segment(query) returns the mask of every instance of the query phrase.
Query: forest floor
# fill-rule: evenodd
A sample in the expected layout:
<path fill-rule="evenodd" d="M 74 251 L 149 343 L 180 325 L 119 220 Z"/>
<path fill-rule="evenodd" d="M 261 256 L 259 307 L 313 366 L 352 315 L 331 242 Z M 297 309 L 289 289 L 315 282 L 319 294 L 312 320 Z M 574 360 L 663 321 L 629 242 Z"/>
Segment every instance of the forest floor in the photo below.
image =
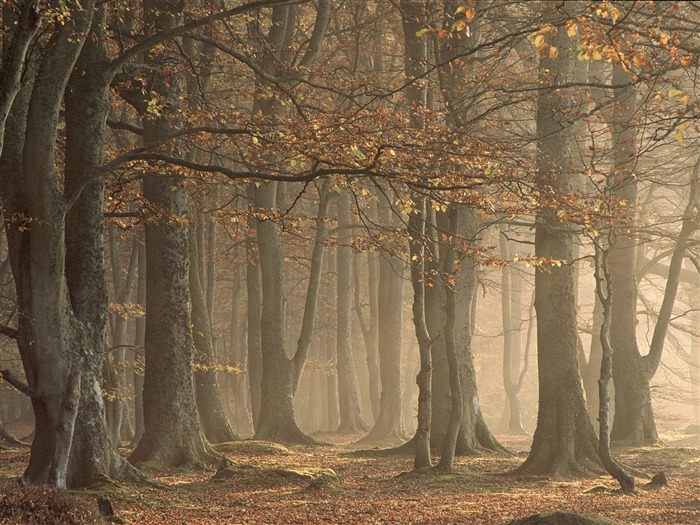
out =
<path fill-rule="evenodd" d="M 501 524 L 538 512 L 565 510 L 603 515 L 626 524 L 700 524 L 700 449 L 699 436 L 679 432 L 664 435 L 664 445 L 638 448 L 617 448 L 613 452 L 621 461 L 651 475 L 664 471 L 669 479 L 669 486 L 627 496 L 608 491 L 586 491 L 602 485 L 615 489 L 616 483 L 607 476 L 567 479 L 518 478 L 503 474 L 519 465 L 527 455 L 531 437 L 497 436 L 515 455 L 486 455 L 457 458 L 453 474 L 439 474 L 434 472 L 410 473 L 413 457 L 381 453 L 378 449 L 356 451 L 348 439 L 326 434 L 314 437 L 334 445 L 311 447 L 290 447 L 246 441 L 219 446 L 232 463 L 228 477 L 212 479 L 213 471 L 169 471 L 155 476 L 167 489 L 118 484 L 83 494 L 87 497 L 105 493 L 113 503 L 117 516 L 134 525 L 262 524 L 358 523 L 383 525 L 414 524 Z M 0 483 L 20 475 L 28 459 L 27 450 L 0 450 Z M 649 480 L 637 478 L 638 486 Z"/>

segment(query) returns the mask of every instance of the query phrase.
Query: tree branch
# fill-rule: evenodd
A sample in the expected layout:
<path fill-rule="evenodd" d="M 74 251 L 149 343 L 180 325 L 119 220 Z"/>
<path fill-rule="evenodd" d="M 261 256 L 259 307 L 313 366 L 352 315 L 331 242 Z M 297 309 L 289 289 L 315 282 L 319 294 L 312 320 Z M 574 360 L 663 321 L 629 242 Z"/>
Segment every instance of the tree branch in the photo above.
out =
<path fill-rule="evenodd" d="M 17 339 L 18 335 L 18 333 L 17 329 L 8 326 L 2 325 L 0 325 L 0 334 L 2 334 L 12 339 Z"/>
<path fill-rule="evenodd" d="M 180 26 L 160 32 L 147 38 L 136 44 L 117 57 L 113 59 L 110 64 L 110 68 L 113 72 L 125 64 L 130 60 L 136 57 L 141 53 L 160 43 L 170 39 L 182 36 L 186 33 L 208 24 L 238 15 L 252 10 L 279 5 L 289 5 L 306 3 L 310 0 L 258 0 L 239 6 L 214 13 L 209 15 L 186 23 Z"/>
<path fill-rule="evenodd" d="M 45 396 L 35 389 L 26 384 L 14 375 L 11 371 L 7 370 L 0 370 L 0 380 L 4 380 L 15 388 L 19 391 L 30 397 L 34 399 L 44 399 Z"/>

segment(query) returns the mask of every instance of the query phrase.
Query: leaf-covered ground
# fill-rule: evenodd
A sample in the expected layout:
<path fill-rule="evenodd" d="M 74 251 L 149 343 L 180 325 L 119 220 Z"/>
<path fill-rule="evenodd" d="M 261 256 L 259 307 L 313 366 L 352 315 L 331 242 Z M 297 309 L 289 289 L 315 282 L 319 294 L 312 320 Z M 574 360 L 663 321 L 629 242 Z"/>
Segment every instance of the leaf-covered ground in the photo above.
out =
<path fill-rule="evenodd" d="M 129 523 L 143 525 L 364 523 L 371 524 L 500 524 L 538 512 L 565 510 L 598 514 L 629 524 L 700 524 L 700 450 L 697 437 L 678 434 L 667 438 L 664 446 L 616 449 L 615 454 L 628 464 L 649 474 L 666 471 L 670 486 L 628 496 L 602 491 L 585 492 L 601 485 L 615 487 L 614 481 L 605 476 L 580 479 L 553 480 L 533 478 L 521 479 L 502 475 L 522 462 L 529 446 L 529 438 L 498 437 L 515 452 L 514 456 L 491 455 L 459 458 L 454 474 L 410 473 L 412 457 L 359 452 L 331 435 L 316 436 L 325 441 L 338 443 L 334 446 L 288 448 L 248 442 L 224 445 L 220 448 L 233 463 L 228 475 L 212 480 L 213 471 L 173 471 L 156 475 L 158 480 L 169 485 L 168 489 L 120 485 L 108 487 L 98 492 L 109 496 L 119 517 Z M 0 450 L 0 480 L 18 476 L 26 464 L 28 453 L 25 449 Z M 89 490 L 84 496 L 93 499 L 97 492 Z M 327 469 L 331 469 L 338 475 L 336 480 Z M 646 480 L 638 478 L 641 486 Z"/>

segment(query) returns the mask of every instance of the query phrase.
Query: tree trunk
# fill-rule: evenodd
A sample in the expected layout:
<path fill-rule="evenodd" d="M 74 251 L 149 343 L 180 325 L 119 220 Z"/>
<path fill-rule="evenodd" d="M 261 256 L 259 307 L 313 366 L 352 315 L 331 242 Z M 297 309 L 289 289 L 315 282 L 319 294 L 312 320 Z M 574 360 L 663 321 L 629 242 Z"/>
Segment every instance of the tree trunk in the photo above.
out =
<path fill-rule="evenodd" d="M 284 285 L 283 259 L 280 226 L 271 220 L 257 220 L 257 235 L 262 283 L 262 313 L 261 317 L 262 369 L 260 420 L 256 429 L 255 438 L 297 443 L 309 443 L 313 441 L 300 430 L 295 419 L 293 402 L 294 386 L 294 367 L 285 350 Z M 256 189 L 256 207 L 260 213 L 273 213 L 276 208 L 277 183 L 265 183 Z"/>
<path fill-rule="evenodd" d="M 255 429 L 259 427 L 260 407 L 261 403 L 262 367 L 261 319 L 262 303 L 260 276 L 260 258 L 257 246 L 257 238 L 255 234 L 256 220 L 249 209 L 248 226 L 245 240 L 247 264 L 246 269 L 246 286 L 248 302 L 247 309 L 247 341 L 248 363 L 248 377 L 249 383 L 253 424 Z M 248 197 L 252 202 L 255 197 L 255 186 L 251 185 L 248 189 Z"/>
<path fill-rule="evenodd" d="M 456 282 L 452 285 L 455 289 L 456 327 L 455 339 L 462 395 L 462 421 L 458 435 L 456 447 L 456 454 L 472 453 L 481 449 L 504 450 L 493 437 L 485 424 L 478 399 L 471 344 L 476 312 L 476 269 L 472 261 L 465 257 Z M 448 124 L 462 129 L 468 117 L 469 101 L 478 102 L 469 89 L 470 83 L 468 77 L 471 62 L 475 60 L 472 50 L 479 42 L 483 17 L 479 16 L 470 23 L 471 34 L 465 36 L 455 30 L 457 4 L 452 0 L 443 0 L 443 29 L 450 34 L 450 38 L 441 39 L 434 49 L 437 61 L 445 66 L 438 69 L 439 84 L 446 107 Z M 431 433 L 431 440 L 433 448 L 443 448 L 447 436 L 452 405 L 445 339 L 440 337 L 432 347 L 433 373 L 433 407 Z M 434 338 L 445 330 L 447 297 L 444 283 L 438 282 L 426 292 L 426 320 L 430 334 Z M 449 251 L 447 247 L 436 248 L 441 243 L 436 229 L 439 221 L 443 233 L 446 229 L 444 215 L 429 210 L 429 232 L 434 245 L 431 252 L 439 256 L 430 270 L 440 272 L 445 264 L 444 258 Z M 473 243 L 480 225 L 476 215 L 466 207 L 459 210 L 460 221 L 458 228 L 461 238 Z M 485 12 L 480 5 L 476 5 L 477 13 Z"/>
<path fill-rule="evenodd" d="M 518 379 L 520 372 L 521 333 L 521 307 L 522 293 L 520 278 L 510 266 L 506 265 L 501 270 L 501 290 L 502 320 L 504 346 L 502 367 L 503 371 L 503 381 L 506 398 L 506 404 L 502 421 L 499 426 L 502 430 L 512 434 L 524 434 L 521 415 L 521 408 L 519 396 L 520 387 Z M 499 239 L 501 251 L 501 256 L 504 261 L 509 261 L 511 257 L 509 242 L 506 236 L 507 232 L 505 226 L 501 226 Z"/>
<path fill-rule="evenodd" d="M 608 473 L 618 481 L 623 492 L 628 494 L 634 492 L 635 479 L 627 474 L 621 466 L 613 458 L 610 451 L 609 418 L 609 397 L 608 386 L 612 376 L 612 362 L 613 350 L 610 345 L 609 336 L 612 314 L 612 289 L 611 276 L 608 266 L 608 252 L 603 250 L 598 241 L 595 241 L 595 275 L 596 294 L 603 307 L 603 320 L 600 330 L 600 339 L 602 350 L 599 386 L 599 444 L 598 449 L 600 458 Z"/>
<path fill-rule="evenodd" d="M 135 348 L 134 361 L 134 408 L 135 430 L 132 442 L 133 448 L 137 445 L 144 433 L 143 398 L 145 353 L 145 339 L 146 319 L 144 315 L 136 319 L 135 324 L 134 344 Z M 137 302 L 145 311 L 147 286 L 146 275 L 146 248 L 144 242 L 140 238 L 138 249 L 138 271 Z"/>
<path fill-rule="evenodd" d="M 269 182 L 255 188 L 255 205 L 260 216 L 255 220 L 260 261 L 262 297 L 261 328 L 262 368 L 260 415 L 255 434 L 256 438 L 279 440 L 288 442 L 309 443 L 314 441 L 300 430 L 295 420 L 293 398 L 296 382 L 301 369 L 301 357 L 295 362 L 288 358 L 285 347 L 285 318 L 284 259 L 282 250 L 281 227 L 273 219 L 278 210 L 277 194 L 280 183 Z M 287 67 L 295 29 L 296 5 L 277 5 L 272 9 L 270 30 L 262 43 L 260 68 L 268 75 L 283 78 L 288 74 Z M 252 112 L 261 121 L 261 125 L 272 126 L 284 114 L 285 108 L 279 98 L 269 96 L 269 92 L 278 88 L 259 76 Z M 330 0 L 320 0 L 318 6 L 311 36 L 306 49 L 296 65 L 299 72 L 307 72 L 318 55 L 326 30 L 330 9 Z M 269 160 L 274 161 L 274 154 L 269 154 Z"/>
<path fill-rule="evenodd" d="M 26 115 L 26 139 L 23 156 L 18 142 L 3 159 L 13 165 L 14 188 L 3 187 L 9 206 L 38 220 L 31 229 L 11 234 L 10 250 L 18 295 L 19 320 L 18 341 L 33 401 L 37 423 L 32 455 L 24 479 L 30 482 L 48 482 L 60 487 L 89 485 L 109 476 L 127 480 L 141 476 L 115 453 L 107 438 L 99 379 L 104 351 L 107 306 L 102 241 L 104 178 L 100 171 L 103 159 L 105 121 L 109 110 L 108 96 L 111 73 L 106 66 L 106 53 L 98 33 L 85 40 L 91 24 L 96 34 L 101 31 L 104 13 L 89 2 L 74 13 L 44 58 Z M 55 168 L 55 150 L 58 115 L 65 87 L 75 66 L 66 97 L 66 166 L 63 192 L 57 182 Z M 18 114 L 16 140 L 21 137 L 25 99 L 15 101 Z"/>
<path fill-rule="evenodd" d="M 352 304 L 353 298 L 352 285 L 353 281 L 352 270 L 353 250 L 351 246 L 353 236 L 352 231 L 353 221 L 351 207 L 351 195 L 350 190 L 345 190 L 339 197 L 337 203 L 338 229 L 338 247 L 336 251 L 337 295 L 336 351 L 337 355 L 336 366 L 338 381 L 338 392 L 340 421 L 337 432 L 347 434 L 359 433 L 369 428 L 362 416 L 357 380 L 352 349 Z"/>
<path fill-rule="evenodd" d="M 331 285 L 335 284 L 336 272 L 336 257 L 326 257 L 326 264 L 327 268 L 326 273 L 328 277 L 325 287 L 326 306 L 323 310 L 322 325 L 326 327 L 324 331 L 324 340 L 321 354 L 326 362 L 326 396 L 327 404 L 324 416 L 325 430 L 334 432 L 338 427 L 340 421 L 336 367 L 336 330 L 334 324 L 337 320 L 331 305 L 338 305 L 334 295 L 337 287 Z"/>
<path fill-rule="evenodd" d="M 2 60 L 0 68 L 0 155 L 3 151 L 6 122 L 12 110 L 14 100 L 22 88 L 23 77 L 26 72 L 27 64 L 27 53 L 41 22 L 42 18 L 37 12 L 39 0 L 30 0 L 22 3 L 19 10 L 5 8 L 2 14 L 4 27 Z"/>
<path fill-rule="evenodd" d="M 378 305 L 379 301 L 378 290 L 378 281 L 377 254 L 373 252 L 355 253 L 353 270 L 354 286 L 354 308 L 359 321 L 365 347 L 368 382 L 368 393 L 373 420 L 376 421 L 379 415 L 381 386 L 379 372 L 378 349 Z M 361 262 L 364 255 L 367 259 L 367 292 L 369 307 L 369 316 L 365 319 L 363 312 L 363 305 L 361 299 Z"/>
<path fill-rule="evenodd" d="M 444 336 L 451 400 L 451 409 L 440 461 L 436 467 L 449 473 L 452 469 L 464 409 L 457 348 L 455 339 L 456 325 L 456 292 L 454 288 L 455 276 L 455 257 L 454 246 L 456 242 L 457 226 L 459 218 L 459 209 L 453 204 L 448 211 L 449 225 L 445 233 L 447 246 L 443 260 L 443 278 L 446 282 L 445 287 L 445 320 L 443 338 Z"/>
<path fill-rule="evenodd" d="M 206 464 L 215 460 L 215 455 L 204 439 L 197 414 L 192 373 L 193 349 L 190 311 L 188 226 L 187 221 L 187 192 L 180 186 L 181 176 L 158 172 L 155 167 L 143 178 L 143 193 L 149 207 L 149 216 L 145 226 L 146 262 L 146 287 L 145 367 L 143 396 L 144 412 L 144 434 L 130 457 L 132 463 L 163 467 Z M 147 101 L 142 102 L 143 140 L 146 145 L 168 143 L 168 136 L 180 126 L 178 110 L 183 89 L 178 80 L 161 67 L 169 58 L 170 50 L 164 46 L 149 53 L 144 61 L 152 69 L 146 92 L 155 94 L 167 107 L 158 115 L 147 114 Z M 146 21 L 158 30 L 166 30 L 178 24 L 181 9 L 166 0 L 145 0 L 144 5 Z"/>
<path fill-rule="evenodd" d="M 563 475 L 579 474 L 584 468 L 598 465 L 597 440 L 586 408 L 578 366 L 575 288 L 575 270 L 573 266 L 573 229 L 557 219 L 555 211 L 543 211 L 537 219 L 535 237 L 535 256 L 560 262 L 560 266 L 555 265 L 536 272 L 535 280 L 536 296 L 539 390 L 539 405 L 537 426 L 528 458 L 515 472 L 524 474 Z M 564 195 L 572 190 L 572 157 L 573 129 L 567 118 L 573 103 L 565 89 L 556 88 L 572 79 L 571 42 L 565 31 L 560 30 L 551 43 L 560 51 L 553 59 L 545 52 L 540 57 L 540 75 L 544 89 L 539 90 L 537 113 L 537 167 L 541 183 Z M 545 14 L 545 20 L 556 20 L 558 7 L 553 4 L 543 4 L 550 13 Z"/>
<path fill-rule="evenodd" d="M 232 415 L 233 427 L 237 433 L 250 434 L 254 432 L 253 428 L 252 413 L 249 407 L 249 386 L 247 382 L 250 378 L 247 350 L 243 345 L 245 326 L 241 326 L 240 317 L 241 295 L 242 284 L 241 279 L 241 272 L 238 267 L 234 272 L 231 296 L 231 308 L 228 353 L 228 366 L 237 367 L 241 370 L 237 373 L 227 374 L 230 378 L 230 386 L 227 398 L 229 402 L 229 410 Z"/>
<path fill-rule="evenodd" d="M 216 367 L 216 356 L 214 350 L 210 318 L 206 303 L 206 298 L 201 284 L 200 273 L 196 271 L 198 258 L 195 227 L 190 226 L 189 231 L 189 289 L 191 300 L 192 334 L 196 354 L 194 379 L 197 407 L 203 432 L 208 441 L 212 443 L 220 443 L 232 441 L 237 439 L 225 415 L 218 385 Z"/>
<path fill-rule="evenodd" d="M 165 213 L 167 217 L 153 217 L 146 224 L 146 288 L 145 366 L 143 395 L 144 433 L 129 460 L 136 464 L 147 463 L 152 466 L 167 467 L 208 463 L 215 459 L 202 433 L 196 408 L 192 372 L 193 346 L 190 311 L 188 228 L 183 219 L 187 211 L 187 194 L 177 187 L 179 180 L 176 176 L 149 174 L 144 178 L 144 196 L 153 208 Z M 144 133 L 149 139 L 147 129 L 156 122 L 144 120 Z"/>
<path fill-rule="evenodd" d="M 649 383 L 651 377 L 639 350 L 636 337 L 637 315 L 637 270 L 636 259 L 637 241 L 627 232 L 634 226 L 637 197 L 637 178 L 632 171 L 636 164 L 636 126 L 632 124 L 636 111 L 634 86 L 625 86 L 632 78 L 632 74 L 618 65 L 613 65 L 613 83 L 615 87 L 612 123 L 613 157 L 614 167 L 610 182 L 614 195 L 627 202 L 628 210 L 620 210 L 622 224 L 617 227 L 616 241 L 610 252 L 610 268 L 612 283 L 612 319 L 610 329 L 610 344 L 615 350 L 612 356 L 613 364 L 613 379 L 615 387 L 615 413 L 611 435 L 612 440 L 635 444 L 656 442 L 658 438 L 651 402 Z"/>
<path fill-rule="evenodd" d="M 106 418 L 109 438 L 115 448 L 120 447 L 122 426 L 126 413 L 126 390 L 127 382 L 126 375 L 125 348 L 128 344 L 128 315 L 114 312 L 110 316 L 110 327 L 112 348 L 104 360 L 103 365 L 103 386 L 105 397 Z M 136 280 L 136 274 L 138 255 L 138 242 L 134 242 L 126 276 L 122 275 L 118 233 L 113 226 L 109 231 L 110 260 L 115 303 L 126 307 L 130 300 Z"/>

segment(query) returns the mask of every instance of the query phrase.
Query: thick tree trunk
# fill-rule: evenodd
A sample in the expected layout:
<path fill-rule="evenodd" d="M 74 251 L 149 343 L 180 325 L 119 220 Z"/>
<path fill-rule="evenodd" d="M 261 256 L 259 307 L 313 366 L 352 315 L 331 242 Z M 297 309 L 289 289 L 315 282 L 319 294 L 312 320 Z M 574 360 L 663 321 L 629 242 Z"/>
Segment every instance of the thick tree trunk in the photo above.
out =
<path fill-rule="evenodd" d="M 598 466 L 597 441 L 585 404 L 578 364 L 575 288 L 575 270 L 573 266 L 573 229 L 558 220 L 554 211 L 545 211 L 537 218 L 535 238 L 535 256 L 560 262 L 560 266 L 553 265 L 544 271 L 537 271 L 535 278 L 536 295 L 539 389 L 538 421 L 531 450 L 526 462 L 515 471 L 524 474 L 565 475 L 577 474 L 587 467 Z M 572 78 L 571 42 L 565 31 L 558 31 L 551 44 L 560 51 L 554 59 L 544 52 L 540 59 L 540 74 L 544 88 L 539 91 L 537 115 L 537 164 L 541 183 L 565 195 L 572 189 L 572 152 L 573 132 L 567 112 L 573 104 L 566 92 L 556 87 Z M 557 17 L 555 4 L 547 4 L 545 19 Z"/>
<path fill-rule="evenodd" d="M 107 69 L 104 49 L 99 38 L 89 39 L 76 65 L 77 56 L 95 14 L 95 32 L 103 20 L 91 1 L 77 12 L 46 56 L 34 88 L 27 118 L 25 156 L 16 145 L 4 159 L 14 165 L 14 190 L 6 194 L 9 205 L 39 222 L 29 230 L 12 235 L 10 246 L 20 311 L 18 340 L 35 409 L 37 424 L 32 456 L 24 478 L 30 482 L 48 482 L 60 487 L 89 485 L 107 476 L 127 478 L 139 476 L 112 449 L 107 439 L 99 378 L 103 357 L 107 314 L 102 241 L 102 206 L 104 179 L 100 173 L 104 143 L 103 130 L 109 108 L 108 91 L 111 78 Z M 54 169 L 58 113 L 66 83 L 75 66 L 66 101 L 66 167 L 63 193 L 59 188 Z"/>
<path fill-rule="evenodd" d="M 162 467 L 205 464 L 215 460 L 215 455 L 203 436 L 196 407 L 192 372 L 193 348 L 190 311 L 188 226 L 186 222 L 187 210 L 187 193 L 180 185 L 181 177 L 166 173 L 149 172 L 143 179 L 143 192 L 149 206 L 149 217 L 145 226 L 146 264 L 146 287 L 145 369 L 143 396 L 144 434 L 130 457 L 133 463 Z M 143 121 L 143 139 L 145 144 L 168 143 L 168 137 L 178 126 L 180 97 L 182 90 L 180 83 L 161 67 L 169 58 L 170 49 L 163 47 L 155 50 L 147 56 L 145 62 L 154 69 L 148 81 L 148 92 L 156 94 L 167 106 L 159 116 L 147 115 L 147 103 L 142 103 Z M 178 23 L 180 9 L 165 0 L 145 0 L 144 7 L 147 21 L 159 30 L 166 30 Z"/>
<path fill-rule="evenodd" d="M 296 382 L 302 368 L 301 358 L 296 362 L 289 359 L 286 352 L 284 304 L 285 300 L 284 277 L 284 259 L 282 251 L 281 227 L 272 220 L 278 209 L 278 190 L 282 184 L 269 182 L 255 189 L 255 204 L 260 215 L 256 220 L 257 243 L 259 251 L 262 291 L 261 329 L 262 369 L 260 414 L 255 431 L 256 438 L 279 440 L 287 442 L 307 443 L 314 442 L 300 430 L 295 420 L 293 399 Z M 261 59 L 260 66 L 265 73 L 281 78 L 289 73 L 286 69 L 295 30 L 296 5 L 276 5 L 271 11 L 271 23 L 268 35 L 264 39 L 264 48 L 260 50 Z M 330 0 L 321 0 L 318 4 L 314 25 L 306 50 L 296 65 L 299 72 L 307 72 L 318 55 L 324 37 L 330 11 Z M 278 97 L 269 96 L 270 91 L 277 88 L 259 77 L 252 113 L 266 126 L 273 125 L 286 112 Z"/>
<path fill-rule="evenodd" d="M 130 457 L 133 463 L 162 467 L 204 464 L 213 461 L 214 457 L 202 433 L 196 408 L 192 373 L 193 349 L 190 312 L 188 228 L 183 219 L 187 211 L 187 198 L 185 192 L 177 187 L 179 180 L 176 176 L 149 174 L 144 178 L 144 195 L 152 208 L 161 212 L 146 224 L 146 280 L 147 286 L 146 303 L 145 366 L 143 396 L 144 434 Z M 144 123 L 145 131 L 157 121 L 146 121 Z"/>

